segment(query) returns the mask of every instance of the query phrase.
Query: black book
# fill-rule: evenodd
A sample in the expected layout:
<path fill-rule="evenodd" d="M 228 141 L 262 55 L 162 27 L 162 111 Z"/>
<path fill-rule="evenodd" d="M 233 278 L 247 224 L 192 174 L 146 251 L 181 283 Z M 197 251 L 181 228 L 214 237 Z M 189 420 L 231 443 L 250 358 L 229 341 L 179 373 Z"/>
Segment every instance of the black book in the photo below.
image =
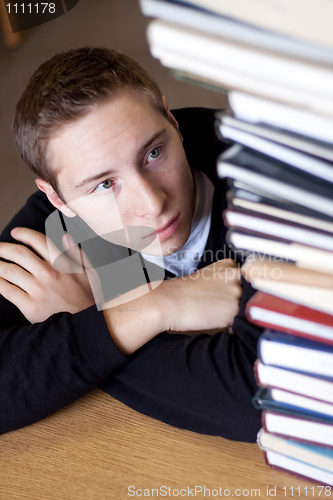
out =
<path fill-rule="evenodd" d="M 226 209 L 223 215 L 226 225 L 234 229 L 239 229 L 247 231 L 251 234 L 256 235 L 261 235 L 282 240 L 306 245 L 328 251 L 333 251 L 333 233 L 328 231 L 323 231 L 290 221 L 285 221 L 278 218 L 264 216 L 250 211 Z"/>
<path fill-rule="evenodd" d="M 218 173 L 223 178 L 229 178 L 246 184 L 251 187 L 292 202 L 296 204 L 310 208 L 310 209 L 333 217 L 333 183 L 308 172 L 305 172 L 288 164 L 246 147 L 236 144 L 221 155 L 218 160 Z"/>
<path fill-rule="evenodd" d="M 297 152 L 310 155 L 329 162 L 333 162 L 333 144 L 326 142 L 269 124 L 261 123 L 250 123 L 231 115 L 229 111 L 223 111 L 217 114 L 216 128 L 219 136 L 224 140 L 229 139 L 230 141 L 240 143 L 262 152 L 265 147 L 273 156 L 281 150 L 278 146 L 283 146 L 283 150 L 286 155 L 289 148 L 291 153 L 293 149 L 297 159 Z M 329 168 L 333 171 L 333 167 Z M 268 143 L 271 142 L 271 147 Z M 300 159 L 301 162 L 301 155 L 299 155 Z"/>
<path fill-rule="evenodd" d="M 265 217 L 273 217 L 282 221 L 295 223 L 317 230 L 333 232 L 333 218 L 314 211 L 306 207 L 302 207 L 287 201 L 263 195 L 235 187 L 227 192 L 228 208 L 239 211 L 243 211 L 249 214 Z"/>

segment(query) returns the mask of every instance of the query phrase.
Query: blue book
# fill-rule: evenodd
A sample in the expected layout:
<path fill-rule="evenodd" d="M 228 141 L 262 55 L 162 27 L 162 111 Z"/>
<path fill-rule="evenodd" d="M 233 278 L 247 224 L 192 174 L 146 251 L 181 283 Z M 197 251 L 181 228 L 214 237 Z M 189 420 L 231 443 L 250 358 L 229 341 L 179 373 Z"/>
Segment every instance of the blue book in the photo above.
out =
<path fill-rule="evenodd" d="M 253 398 L 253 403 L 256 408 L 260 410 L 271 411 L 281 413 L 292 416 L 325 422 L 333 425 L 333 405 L 329 403 L 317 400 L 306 396 L 293 393 L 282 389 L 274 388 L 268 388 L 260 387 Z"/>
<path fill-rule="evenodd" d="M 292 458 L 288 456 L 268 449 L 265 453 L 266 463 L 272 467 L 306 479 L 310 479 L 321 484 L 332 485 L 333 483 L 333 474 L 330 472 L 305 462 Z M 330 494 L 331 490 L 330 486 L 318 486 L 317 484 L 316 488 L 322 488 L 322 491 L 327 492 Z M 295 492 L 300 497 L 300 487 L 295 488 Z M 289 491 L 293 494 L 294 490 L 290 486 Z M 284 487 L 285 494 L 288 487 Z M 310 492 L 315 491 L 310 488 L 308 488 Z M 304 486 L 304 493 L 308 492 L 307 491 Z"/>
<path fill-rule="evenodd" d="M 270 365 L 312 375 L 324 378 L 333 378 L 333 346 L 312 340 L 277 331 L 266 329 L 259 340 L 258 347 L 258 357 L 263 364 Z"/>
<path fill-rule="evenodd" d="M 325 446 L 321 446 L 307 443 L 279 436 L 261 429 L 257 439 L 259 445 L 264 451 L 269 450 L 279 453 L 291 458 L 329 472 L 333 473 L 333 448 Z"/>
<path fill-rule="evenodd" d="M 332 421 L 323 422 L 298 416 L 291 415 L 269 411 L 264 411 L 262 418 L 262 426 L 265 431 L 271 433 L 306 443 L 314 444 L 327 447 L 333 447 L 333 428 Z"/>

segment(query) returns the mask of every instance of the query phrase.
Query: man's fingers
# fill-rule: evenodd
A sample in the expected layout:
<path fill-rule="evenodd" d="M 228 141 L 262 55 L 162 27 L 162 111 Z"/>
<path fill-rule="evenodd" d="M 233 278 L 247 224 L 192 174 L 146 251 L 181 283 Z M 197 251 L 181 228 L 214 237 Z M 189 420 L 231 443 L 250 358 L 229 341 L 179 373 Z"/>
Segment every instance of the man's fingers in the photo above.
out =
<path fill-rule="evenodd" d="M 12 237 L 16 240 L 21 242 L 30 247 L 43 259 L 47 261 L 50 260 L 48 247 L 46 235 L 42 233 L 29 228 L 21 227 L 15 227 L 11 232 Z"/>
<path fill-rule="evenodd" d="M 35 254 L 28 248 L 22 245 L 14 243 L 1 242 L 0 245 L 0 258 L 3 258 L 16 264 L 26 270 L 32 274 L 34 274 L 40 266 L 44 264 L 44 262 L 40 257 Z"/>
<path fill-rule="evenodd" d="M 27 293 L 18 287 L 10 283 L 4 279 L 0 277 L 0 294 L 6 299 L 11 302 L 21 310 L 28 297 L 29 297 Z"/>
<path fill-rule="evenodd" d="M 42 260 L 52 265 L 55 270 L 66 273 L 83 273 L 82 263 L 80 259 L 79 248 L 76 246 L 71 249 L 69 258 L 43 233 L 24 227 L 17 227 L 12 230 L 11 235 L 17 240 L 33 249 Z M 35 267 L 41 265 L 41 260 L 38 261 L 35 255 L 27 249 L 25 251 L 23 246 L 15 245 L 15 249 L 6 245 L 14 245 L 13 244 L 0 243 L 0 256 L 13 261 L 26 269 L 33 274 L 40 270 Z M 76 248 L 76 259 L 71 259 L 74 255 L 74 248 Z"/>
<path fill-rule="evenodd" d="M 31 286 L 33 279 L 34 279 L 32 275 L 21 267 L 15 264 L 3 262 L 0 261 L 0 277 L 14 285 L 26 291 L 28 291 Z"/>

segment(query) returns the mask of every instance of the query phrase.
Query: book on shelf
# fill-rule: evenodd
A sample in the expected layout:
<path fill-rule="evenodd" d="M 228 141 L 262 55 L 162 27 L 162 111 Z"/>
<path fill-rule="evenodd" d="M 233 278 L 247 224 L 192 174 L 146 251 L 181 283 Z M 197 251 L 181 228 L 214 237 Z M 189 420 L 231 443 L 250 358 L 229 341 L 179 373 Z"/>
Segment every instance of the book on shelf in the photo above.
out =
<path fill-rule="evenodd" d="M 333 272 L 333 256 L 332 252 L 323 250 L 313 247 L 296 243 L 292 241 L 283 241 L 277 238 L 256 235 L 243 231 L 237 230 L 232 228 L 227 231 L 227 242 L 236 254 L 241 253 L 242 258 L 248 255 L 252 256 L 254 254 L 263 255 L 289 260 L 296 263 L 300 266 L 309 269 L 317 270 L 321 272 Z"/>
<path fill-rule="evenodd" d="M 332 424 L 285 414 L 268 411 L 264 411 L 262 415 L 262 427 L 266 432 L 280 436 L 287 437 L 307 443 L 315 443 L 327 446 L 333 447 L 333 428 Z"/>
<path fill-rule="evenodd" d="M 321 378 L 306 374 L 297 372 L 283 368 L 263 364 L 260 360 L 255 361 L 255 374 L 257 382 L 260 387 L 273 388 L 277 388 L 306 397 L 312 398 L 316 400 L 328 403 L 333 404 L 333 380 L 330 378 Z"/>
<path fill-rule="evenodd" d="M 258 138 L 262 138 L 272 142 L 278 144 L 318 157 L 331 162 L 333 161 L 333 144 L 278 127 L 271 124 L 257 123 L 253 123 L 242 120 L 231 114 L 229 110 L 217 113 L 217 121 L 216 126 L 219 136 L 224 139 L 229 139 L 234 142 L 246 143 L 241 140 L 244 136 L 251 144 L 246 144 L 250 146 Z M 240 131 L 247 135 L 239 136 Z"/>
<path fill-rule="evenodd" d="M 283 453 L 278 453 L 271 450 L 265 450 L 265 458 L 268 465 L 272 467 L 308 480 L 309 479 L 324 485 L 332 485 L 333 483 L 333 474 L 330 472 L 319 468 L 309 463 L 292 458 Z M 307 488 L 306 492 L 310 491 L 313 496 L 318 490 L 319 494 L 323 491 L 331 495 L 331 486 L 326 486 L 330 489 L 326 490 L 324 486 L 321 487 L 316 484 L 316 489 Z M 297 493 L 301 491 L 298 486 Z"/>
<path fill-rule="evenodd" d="M 232 209 L 262 216 L 273 217 L 288 222 L 293 222 L 311 228 L 329 232 L 333 232 L 333 218 L 329 216 L 322 214 L 303 206 L 297 205 L 289 201 L 274 197 L 269 197 L 266 193 L 262 194 L 251 190 L 248 186 L 236 186 L 229 183 L 230 188 L 227 194 L 228 207 Z"/>
<path fill-rule="evenodd" d="M 246 312 L 248 320 L 262 327 L 274 329 L 333 346 L 333 316 L 315 309 L 311 308 L 262 292 L 257 292 L 250 300 L 246 307 Z"/>
<path fill-rule="evenodd" d="M 245 230 L 251 233 L 259 234 L 279 238 L 283 240 L 292 241 L 328 251 L 333 251 L 333 239 L 330 232 L 317 230 L 303 225 L 281 220 L 281 219 L 269 216 L 262 216 L 255 213 L 237 210 L 226 209 L 222 215 L 227 226 L 238 229 Z"/>
<path fill-rule="evenodd" d="M 260 447 L 265 450 L 269 449 L 278 453 L 284 454 L 290 457 L 313 465 L 319 468 L 333 473 L 333 448 L 329 446 L 323 446 L 316 444 L 304 442 L 299 440 L 295 440 L 288 437 L 283 437 L 266 431 L 262 428 L 258 435 L 257 441 Z"/>
<path fill-rule="evenodd" d="M 258 290 L 262 291 L 269 294 L 274 295 L 283 299 L 295 302 L 295 303 L 316 309 L 325 313 L 332 314 L 333 293 L 333 289 L 324 288 L 316 286 L 307 286 L 300 284 L 291 283 L 275 280 L 262 279 L 252 279 L 251 282 L 252 286 Z"/>
<path fill-rule="evenodd" d="M 272 259 L 262 256 L 259 258 L 254 257 L 248 258 L 242 267 L 243 276 L 249 279 L 264 278 L 268 280 L 282 281 L 282 282 L 302 284 L 325 288 L 333 290 L 333 275 L 330 273 L 319 272 L 303 268 L 291 262 L 283 261 L 280 259 Z M 330 322 L 333 326 L 333 315 Z"/>
<path fill-rule="evenodd" d="M 333 37 L 331 27 L 331 20 L 333 16 L 333 6 L 331 0 L 295 0 L 291 2 L 287 0 L 279 0 L 279 2 L 272 0 L 235 0 L 231 2 L 227 0 L 176 0 L 182 4 L 198 7 L 204 10 L 208 10 L 214 13 L 228 16 L 246 23 L 289 36 L 293 38 L 297 38 L 324 46 L 333 47 Z"/>
<path fill-rule="evenodd" d="M 254 77 L 247 74 L 243 74 L 236 70 L 220 66 L 219 67 L 202 61 L 194 61 L 180 54 L 173 55 L 173 61 L 164 50 L 161 54 L 160 61 L 164 66 L 168 67 L 172 75 L 177 79 L 218 92 L 228 93 L 229 96 L 232 91 L 243 93 L 253 96 L 260 97 L 275 103 L 282 103 L 288 107 L 292 107 L 301 111 L 310 112 L 318 116 L 328 119 L 333 117 L 333 109 L 332 102 L 323 97 L 319 93 L 302 92 L 286 86 L 281 86 L 273 81 L 258 80 Z M 324 133 L 323 139 L 329 141 L 328 132 Z M 319 138 L 319 134 L 315 131 L 312 135 Z M 304 129 L 308 133 L 308 126 L 305 125 Z"/>
<path fill-rule="evenodd" d="M 276 159 L 268 157 L 264 154 L 241 145 L 235 144 L 219 156 L 217 168 L 219 175 L 223 178 L 229 178 L 243 183 L 256 189 L 266 192 L 271 195 L 281 197 L 286 200 L 309 208 L 332 217 L 333 215 L 333 205 L 332 194 L 333 184 L 307 172 L 300 171 L 290 165 Z"/>
<path fill-rule="evenodd" d="M 261 449 L 265 452 L 274 452 L 299 462 L 299 470 L 302 470 L 302 466 L 309 466 L 314 467 L 323 472 L 323 478 L 325 473 L 329 473 L 326 480 L 329 484 L 333 484 L 333 449 L 329 447 L 321 446 L 317 444 L 310 444 L 288 438 L 281 437 L 274 434 L 269 433 L 262 429 L 258 435 L 257 441 Z M 267 462 L 271 465 L 271 460 L 267 456 Z"/>
<path fill-rule="evenodd" d="M 258 344 L 258 359 L 266 365 L 270 365 L 320 377 L 327 377 L 333 379 L 333 346 L 328 344 L 324 344 L 313 340 L 305 339 L 285 333 L 273 330 L 266 329 L 260 338 Z"/>
<path fill-rule="evenodd" d="M 329 106 L 326 107 L 322 114 L 311 110 L 308 105 L 304 110 L 278 101 L 278 98 L 267 99 L 260 95 L 253 95 L 237 91 L 229 91 L 228 96 L 230 107 L 235 117 L 244 121 L 256 124 L 275 126 L 285 130 L 329 144 L 332 144 L 332 136 L 333 128 L 332 115 L 325 116 L 325 113 L 329 113 Z"/>
<path fill-rule="evenodd" d="M 203 9 L 187 2 L 175 2 L 167 0 L 140 0 L 140 5 L 142 13 L 146 16 L 173 23 L 207 33 L 220 36 L 246 44 L 313 61 L 318 61 L 329 64 L 333 64 L 333 56 L 332 52 L 329 48 L 319 45 L 289 37 L 249 24 L 223 14 Z"/>
<path fill-rule="evenodd" d="M 260 387 L 257 391 L 253 398 L 253 403 L 256 408 L 265 412 L 269 411 L 277 413 L 281 415 L 288 416 L 288 415 L 316 421 L 325 422 L 332 426 L 333 422 L 333 405 L 310 397 L 289 392 L 289 391 L 277 388 L 272 388 Z"/>
<path fill-rule="evenodd" d="M 251 46 L 246 43 L 235 42 L 229 38 L 210 34 L 173 23 L 158 20 L 154 20 L 149 24 L 147 34 L 151 53 L 166 67 L 203 78 L 218 85 L 231 89 L 236 89 L 279 100 L 307 109 L 312 109 L 324 114 L 333 114 L 333 106 L 331 102 L 333 91 L 333 75 L 331 71 L 331 64 L 322 64 L 293 57 Z"/>
<path fill-rule="evenodd" d="M 318 158 L 310 153 L 301 151 L 285 145 L 279 144 L 270 139 L 268 139 L 255 135 L 251 132 L 235 128 L 225 127 L 222 120 L 220 127 L 221 135 L 224 139 L 228 139 L 241 144 L 287 164 L 303 172 L 312 173 L 316 176 L 329 182 L 333 182 L 333 168 L 331 162 Z M 330 153 L 331 155 L 333 150 L 331 148 Z"/>

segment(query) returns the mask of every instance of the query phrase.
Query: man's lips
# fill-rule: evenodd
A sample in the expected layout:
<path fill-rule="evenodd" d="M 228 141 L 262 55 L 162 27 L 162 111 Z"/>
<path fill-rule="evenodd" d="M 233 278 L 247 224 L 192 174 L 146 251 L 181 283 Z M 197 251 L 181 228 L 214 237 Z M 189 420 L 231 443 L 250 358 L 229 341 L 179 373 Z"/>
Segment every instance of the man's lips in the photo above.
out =
<path fill-rule="evenodd" d="M 169 237 L 177 230 L 179 225 L 180 215 L 178 214 L 177 216 L 170 219 L 169 220 L 165 225 L 146 236 L 148 238 L 154 236 L 158 236 L 159 240 L 162 241 Z"/>

